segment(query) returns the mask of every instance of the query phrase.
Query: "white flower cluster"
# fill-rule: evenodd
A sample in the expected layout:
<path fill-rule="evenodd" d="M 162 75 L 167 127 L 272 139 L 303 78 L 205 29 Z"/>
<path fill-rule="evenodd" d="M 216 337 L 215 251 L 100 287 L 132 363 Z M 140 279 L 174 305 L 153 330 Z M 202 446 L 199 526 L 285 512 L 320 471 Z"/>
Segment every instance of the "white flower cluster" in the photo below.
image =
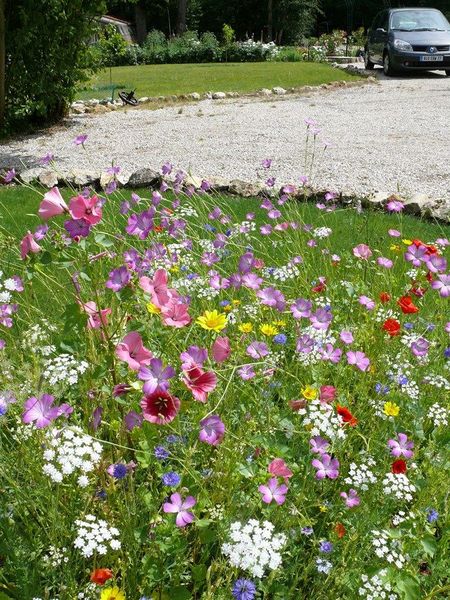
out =
<path fill-rule="evenodd" d="M 63 480 L 65 476 L 71 475 L 75 470 L 80 470 L 82 474 L 78 478 L 78 486 L 85 487 L 89 484 L 89 480 L 86 474 L 92 471 L 99 462 L 101 458 L 102 448 L 100 443 L 92 439 L 92 437 L 84 433 L 80 427 L 73 427 L 60 430 L 56 429 L 50 430 L 47 434 L 47 447 L 44 451 L 43 455 L 46 462 L 43 467 L 43 472 L 50 477 L 52 481 L 59 483 Z"/>
<path fill-rule="evenodd" d="M 298 410 L 299 414 L 306 414 L 303 423 L 307 428 L 311 427 L 310 432 L 310 436 L 317 436 L 322 435 L 332 440 L 340 439 L 344 439 L 346 436 L 345 430 L 342 426 L 342 419 L 335 411 L 333 407 L 325 403 L 321 403 L 318 398 L 307 403 L 307 408 Z"/>
<path fill-rule="evenodd" d="M 410 483 L 408 477 L 402 473 L 394 474 L 396 473 L 387 473 L 382 482 L 384 494 L 386 495 L 393 496 L 399 500 L 404 500 L 410 502 L 413 500 L 413 493 L 415 493 L 416 489 L 414 485 Z"/>
<path fill-rule="evenodd" d="M 316 561 L 316 565 L 317 571 L 325 574 L 329 574 L 333 566 L 331 562 L 325 559 L 321 558 L 317 558 Z"/>
<path fill-rule="evenodd" d="M 318 227 L 320 228 L 315 228 L 312 232 L 312 236 L 318 238 L 325 238 L 329 237 L 332 233 L 332 229 L 327 227 Z"/>
<path fill-rule="evenodd" d="M 350 464 L 348 476 L 345 478 L 345 482 L 352 487 L 366 491 L 369 489 L 369 485 L 377 483 L 377 478 L 371 469 L 376 463 L 372 457 L 368 456 L 365 460 L 358 465 L 353 462 Z"/>
<path fill-rule="evenodd" d="M 23 348 L 32 350 L 34 354 L 35 352 L 43 356 L 49 356 L 55 352 L 56 348 L 54 345 L 50 344 L 51 334 L 56 331 L 56 327 L 45 320 L 42 320 L 41 322 L 34 325 L 23 334 L 22 339 L 22 344 Z"/>
<path fill-rule="evenodd" d="M 438 403 L 434 403 L 428 411 L 428 417 L 433 421 L 434 427 L 447 426 L 448 422 L 448 411 Z"/>
<path fill-rule="evenodd" d="M 374 320 L 378 323 L 383 323 L 388 319 L 398 319 L 398 315 L 396 312 L 389 308 L 381 306 L 376 311 L 374 315 Z"/>
<path fill-rule="evenodd" d="M 69 559 L 67 552 L 68 552 L 66 547 L 58 548 L 54 546 L 50 546 L 46 555 L 42 558 L 45 565 L 50 567 L 55 568 L 59 566 L 63 563 L 68 563 Z"/>
<path fill-rule="evenodd" d="M 96 600 L 98 597 L 97 591 L 98 587 L 95 583 L 90 583 L 85 587 L 84 591 L 79 592 L 77 595 L 77 600 Z"/>
<path fill-rule="evenodd" d="M 300 271 L 296 265 L 292 264 L 286 264 L 288 265 L 263 270 L 263 275 L 269 279 L 269 278 L 274 280 L 283 282 L 292 279 L 298 278 L 300 274 Z"/>
<path fill-rule="evenodd" d="M 446 391 L 450 391 L 450 382 L 446 378 L 442 376 L 437 374 L 428 375 L 423 378 L 423 383 L 436 387 L 440 389 L 445 389 Z"/>
<path fill-rule="evenodd" d="M 393 592 L 391 584 L 385 580 L 388 571 L 384 569 L 371 577 L 369 577 L 365 574 L 361 575 L 362 585 L 359 589 L 358 592 L 360 596 L 364 596 L 368 600 L 380 600 L 378 599 L 395 600 L 398 598 L 397 594 Z"/>
<path fill-rule="evenodd" d="M 177 208 L 172 215 L 172 218 L 177 219 L 179 218 L 192 217 L 198 218 L 198 214 L 196 210 L 191 206 L 187 205 L 182 205 Z"/>
<path fill-rule="evenodd" d="M 389 533 L 385 530 L 372 530 L 373 537 L 372 544 L 376 555 L 380 558 L 385 558 L 390 563 L 394 563 L 400 570 L 405 565 L 406 559 L 399 550 L 400 543 L 398 539 L 390 540 Z"/>
<path fill-rule="evenodd" d="M 392 518 L 392 525 L 397 526 L 404 522 L 415 518 L 415 514 L 413 512 L 409 512 L 408 515 L 405 511 L 399 510 Z"/>
<path fill-rule="evenodd" d="M 74 542 L 74 547 L 80 550 L 84 557 L 91 557 L 95 551 L 102 555 L 106 554 L 108 550 L 108 545 L 111 550 L 116 550 L 120 549 L 121 545 L 120 541 L 118 540 L 119 532 L 117 528 L 108 526 L 107 522 L 102 519 L 98 519 L 89 513 L 84 520 L 76 520 L 74 525 L 77 525 L 77 536 Z"/>
<path fill-rule="evenodd" d="M 283 534 L 274 534 L 274 525 L 268 521 L 264 521 L 261 525 L 257 520 L 251 519 L 247 524 L 243 525 L 239 522 L 232 523 L 230 529 L 230 535 L 231 541 L 222 545 L 222 552 L 229 558 L 231 565 L 248 571 L 255 577 L 262 578 L 266 569 L 276 570 L 282 563 L 282 559 L 280 551 L 286 543 L 286 536 Z"/>
<path fill-rule="evenodd" d="M 399 352 L 393 359 L 390 357 L 386 357 L 386 361 L 388 368 L 387 374 L 395 384 L 397 384 L 400 390 L 414 400 L 418 400 L 420 394 L 418 385 L 415 380 L 412 379 L 412 375 L 415 369 L 411 362 L 402 358 L 401 354 Z"/>
<path fill-rule="evenodd" d="M 43 376 L 51 385 L 55 385 L 60 382 L 70 385 L 75 385 L 78 381 L 79 375 L 83 374 L 89 367 L 87 362 L 83 360 L 78 362 L 71 354 L 62 354 L 47 361 L 44 366 Z"/>

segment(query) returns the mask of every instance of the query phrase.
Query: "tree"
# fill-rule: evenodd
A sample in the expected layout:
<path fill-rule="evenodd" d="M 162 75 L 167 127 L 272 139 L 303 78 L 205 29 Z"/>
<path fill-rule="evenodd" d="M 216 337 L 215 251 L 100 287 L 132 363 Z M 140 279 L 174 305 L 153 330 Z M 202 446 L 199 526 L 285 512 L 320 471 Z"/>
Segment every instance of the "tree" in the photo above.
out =
<path fill-rule="evenodd" d="M 178 4 L 177 21 L 176 31 L 178 35 L 183 34 L 186 30 L 186 24 L 187 10 L 188 0 L 178 0 Z"/>

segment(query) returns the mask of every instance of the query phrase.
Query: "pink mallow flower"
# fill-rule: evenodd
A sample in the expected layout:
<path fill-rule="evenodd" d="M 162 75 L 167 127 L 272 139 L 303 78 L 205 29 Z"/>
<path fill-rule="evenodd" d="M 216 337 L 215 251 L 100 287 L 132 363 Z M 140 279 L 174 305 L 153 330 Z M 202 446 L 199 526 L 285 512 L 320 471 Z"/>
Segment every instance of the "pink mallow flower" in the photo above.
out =
<path fill-rule="evenodd" d="M 143 342 L 139 333 L 135 331 L 132 331 L 125 336 L 122 342 L 119 343 L 116 347 L 116 354 L 119 359 L 127 363 L 130 368 L 135 371 L 138 371 L 142 365 L 148 365 L 153 357 L 153 353 L 143 346 Z"/>
<path fill-rule="evenodd" d="M 413 455 L 414 442 L 408 439 L 407 435 L 403 433 L 398 433 L 397 439 L 390 439 L 387 444 L 391 451 L 391 455 L 397 458 L 403 456 L 408 459 L 412 457 Z"/>
<path fill-rule="evenodd" d="M 213 446 L 217 446 L 223 439 L 225 432 L 225 426 L 218 415 L 210 415 L 200 421 L 200 427 L 199 440 L 203 442 Z"/>
<path fill-rule="evenodd" d="M 176 520 L 176 525 L 181 528 L 193 522 L 195 518 L 193 514 L 188 509 L 192 508 L 196 503 L 196 499 L 192 496 L 187 496 L 184 501 L 179 493 L 175 493 L 170 496 L 170 502 L 165 502 L 163 505 L 163 509 L 165 513 L 177 513 Z"/>
<path fill-rule="evenodd" d="M 438 274 L 437 276 L 438 278 L 431 283 L 431 287 L 439 291 L 440 296 L 445 298 L 450 296 L 450 274 Z"/>
<path fill-rule="evenodd" d="M 188 313 L 188 307 L 187 305 L 176 300 L 170 300 L 167 305 L 163 306 L 161 309 L 161 314 L 163 323 L 168 326 L 177 328 L 181 328 L 187 326 L 191 322 L 191 318 Z"/>
<path fill-rule="evenodd" d="M 352 508 L 358 506 L 360 503 L 360 499 L 358 495 L 357 496 L 357 491 L 353 489 L 350 489 L 348 493 L 344 492 L 341 492 L 340 495 L 345 501 L 347 508 Z"/>
<path fill-rule="evenodd" d="M 33 236 L 29 230 L 22 240 L 20 245 L 21 255 L 21 259 L 24 260 L 30 253 L 35 254 L 41 251 L 42 249 L 36 242 Z"/>
<path fill-rule="evenodd" d="M 99 311 L 95 302 L 90 301 L 81 305 L 82 309 L 88 314 L 88 328 L 93 329 L 98 329 L 107 325 L 107 317 L 112 312 L 110 308 L 103 309 Z"/>
<path fill-rule="evenodd" d="M 293 476 L 293 472 L 288 468 L 284 460 L 280 458 L 276 458 L 268 465 L 268 472 L 276 477 L 283 477 L 286 484 L 289 478 Z"/>
<path fill-rule="evenodd" d="M 94 195 L 90 198 L 86 198 L 80 195 L 71 199 L 69 206 L 69 212 L 74 220 L 83 219 L 91 225 L 95 225 L 102 220 L 102 209 L 100 205 L 98 197 Z"/>
<path fill-rule="evenodd" d="M 364 352 L 358 351 L 350 351 L 346 353 L 348 364 L 355 365 L 359 369 L 364 372 L 368 370 L 370 366 L 370 360 L 366 356 Z"/>
<path fill-rule="evenodd" d="M 191 390 L 195 400 L 204 403 L 207 401 L 208 393 L 214 390 L 217 384 L 217 377 L 213 372 L 209 372 L 197 367 L 194 367 L 188 370 L 182 372 L 184 373 L 183 381 L 187 388 Z"/>
<path fill-rule="evenodd" d="M 225 362 L 231 354 L 231 349 L 229 339 L 228 337 L 218 337 L 213 344 L 212 349 L 212 355 L 215 362 L 220 363 Z"/>
<path fill-rule="evenodd" d="M 261 485 L 257 488 L 262 495 L 262 501 L 267 504 L 269 504 L 274 500 L 279 506 L 285 502 L 285 497 L 288 490 L 288 486 L 284 484 L 279 485 L 278 480 L 275 476 L 268 481 L 267 485 Z"/>
<path fill-rule="evenodd" d="M 312 466 L 317 469 L 316 476 L 317 479 L 321 480 L 325 478 L 336 479 L 339 474 L 339 462 L 337 458 L 332 458 L 329 454 L 325 453 L 321 455 L 320 459 L 317 458 L 312 460 Z"/>
<path fill-rule="evenodd" d="M 39 207 L 38 214 L 43 220 L 47 220 L 55 216 L 68 212 L 68 208 L 66 203 L 62 197 L 58 188 L 54 187 L 45 194 L 41 203 Z"/>
<path fill-rule="evenodd" d="M 360 244 L 353 248 L 353 253 L 355 257 L 360 258 L 364 260 L 368 260 L 372 255 L 372 252 L 368 246 L 364 244 Z"/>

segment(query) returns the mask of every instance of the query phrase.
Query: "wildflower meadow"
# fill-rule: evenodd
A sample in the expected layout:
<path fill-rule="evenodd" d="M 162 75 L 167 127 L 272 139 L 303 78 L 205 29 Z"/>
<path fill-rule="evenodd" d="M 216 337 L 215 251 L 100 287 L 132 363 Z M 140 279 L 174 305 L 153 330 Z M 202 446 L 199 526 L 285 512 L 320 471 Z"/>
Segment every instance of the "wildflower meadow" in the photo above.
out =
<path fill-rule="evenodd" d="M 205 179 L 198 190 L 186 183 L 186 174 L 164 163 L 159 188 L 130 192 L 118 186 L 119 166 L 109 167 L 107 189 L 22 189 L 33 197 L 34 209 L 21 215 L 20 187 L 15 204 L 2 204 L 1 212 L 13 225 L 8 229 L 0 220 L 0 456 L 0 599 L 43 600 L 289 600 L 362 599 L 423 600 L 448 597 L 450 589 L 448 562 L 448 407 L 450 395 L 449 228 L 404 216 L 402 198 L 392 195 L 382 213 L 338 206 L 336 193 L 330 192 L 313 204 L 298 201 L 308 188 L 307 179 L 276 189 L 276 162 L 265 158 L 258 169 L 268 186 L 264 197 L 251 200 L 220 196 Z M 88 149 L 89 139 L 77 141 Z"/>

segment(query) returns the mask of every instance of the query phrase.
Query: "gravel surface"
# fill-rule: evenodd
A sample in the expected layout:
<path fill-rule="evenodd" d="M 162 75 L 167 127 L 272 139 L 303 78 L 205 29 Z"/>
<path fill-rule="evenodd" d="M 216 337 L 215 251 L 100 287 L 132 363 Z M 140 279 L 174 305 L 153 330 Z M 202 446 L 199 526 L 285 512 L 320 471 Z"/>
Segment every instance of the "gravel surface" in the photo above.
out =
<path fill-rule="evenodd" d="M 266 100 L 254 99 L 205 100 L 198 103 L 153 110 L 122 110 L 101 115 L 81 115 L 73 119 L 68 127 L 8 143 L 0 147 L 0 167 L 32 167 L 46 152 L 53 152 L 60 170 L 82 169 L 104 171 L 113 161 L 125 171 L 147 166 L 157 168 L 168 159 L 176 166 L 201 177 L 218 176 L 230 179 L 257 180 L 256 172 L 263 158 L 273 158 L 273 171 L 279 183 L 295 182 L 305 171 L 305 118 L 310 117 L 318 121 L 322 130 L 318 137 L 312 181 L 316 187 L 365 194 L 373 191 L 402 192 L 406 194 L 424 193 L 434 199 L 450 198 L 450 78 L 432 73 L 426 75 L 387 79 L 381 77 L 378 83 L 356 87 L 317 91 L 301 96 L 272 97 Z M 78 134 L 89 134 L 84 149 L 72 143 Z M 332 145 L 323 153 L 323 140 L 329 140 Z"/>

